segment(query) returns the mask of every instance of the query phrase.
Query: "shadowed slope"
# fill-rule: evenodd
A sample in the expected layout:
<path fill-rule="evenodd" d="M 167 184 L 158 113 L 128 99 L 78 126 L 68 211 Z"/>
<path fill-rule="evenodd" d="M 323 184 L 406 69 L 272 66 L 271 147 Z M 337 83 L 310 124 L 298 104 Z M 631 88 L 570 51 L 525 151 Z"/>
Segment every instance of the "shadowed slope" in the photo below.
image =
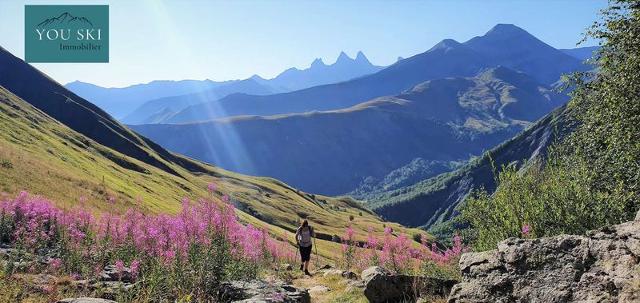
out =
<path fill-rule="evenodd" d="M 422 181 L 411 186 L 371 195 L 366 197 L 368 206 L 386 219 L 410 226 L 424 226 L 428 227 L 452 218 L 456 208 L 473 189 L 484 188 L 490 192 L 495 190 L 495 169 L 513 163 L 517 165 L 523 165 L 524 161 L 545 155 L 550 145 L 568 133 L 571 129 L 570 116 L 570 110 L 563 106 L 541 119 L 525 131 L 508 141 L 486 153 L 480 158 L 452 172 L 442 174 Z"/>
<path fill-rule="evenodd" d="M 564 99 L 538 84 L 528 76 L 502 67 L 486 70 L 473 78 L 450 78 L 427 81 L 400 95 L 393 97 L 381 97 L 341 110 L 267 116 L 243 116 L 219 119 L 214 121 L 188 124 L 140 125 L 133 128 L 169 149 L 232 170 L 254 175 L 264 175 L 277 178 L 308 191 L 334 195 L 349 192 L 370 176 L 379 178 L 419 157 L 444 162 L 466 159 L 473 154 L 479 154 L 521 131 L 524 127 L 563 103 Z"/>

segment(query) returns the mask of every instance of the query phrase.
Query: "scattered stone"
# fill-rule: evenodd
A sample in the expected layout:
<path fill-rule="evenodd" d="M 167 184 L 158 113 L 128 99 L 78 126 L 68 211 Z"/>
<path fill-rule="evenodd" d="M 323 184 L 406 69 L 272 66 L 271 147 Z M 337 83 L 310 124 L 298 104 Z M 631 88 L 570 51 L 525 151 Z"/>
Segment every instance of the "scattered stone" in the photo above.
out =
<path fill-rule="evenodd" d="M 355 273 L 351 271 L 343 271 L 341 274 L 344 278 L 352 280 L 356 280 L 358 279 L 358 275 Z"/>
<path fill-rule="evenodd" d="M 362 272 L 361 276 L 365 286 L 364 294 L 371 303 L 415 301 L 419 296 L 433 296 L 446 297 L 456 281 L 450 280 L 443 280 L 434 278 L 403 275 L 395 275 L 381 267 L 375 266 L 367 269 Z"/>
<path fill-rule="evenodd" d="M 326 264 L 319 269 L 321 270 L 325 270 L 330 269 L 333 267 L 329 264 Z"/>
<path fill-rule="evenodd" d="M 343 271 L 338 269 L 329 269 L 325 271 L 323 275 L 324 277 L 337 276 L 342 276 Z"/>
<path fill-rule="evenodd" d="M 331 290 L 327 287 L 323 285 L 319 285 L 312 287 L 308 290 L 309 294 L 314 295 L 325 293 L 330 291 Z"/>
<path fill-rule="evenodd" d="M 133 282 L 132 276 L 130 268 L 124 267 L 121 272 L 117 270 L 116 266 L 112 265 L 107 265 L 101 273 L 100 272 L 99 279 L 102 281 L 119 281 L 129 283 Z"/>
<path fill-rule="evenodd" d="M 640 224 L 640 220 L 637 220 L 589 232 L 585 236 L 565 235 L 529 240 L 510 238 L 499 243 L 497 250 L 478 253 L 462 254 L 459 265 L 462 272 L 463 281 L 454 287 L 447 302 L 640 302 Z"/>
<path fill-rule="evenodd" d="M 101 298 L 81 297 L 79 298 L 68 298 L 57 301 L 56 303 L 118 303 L 115 301 Z"/>
<path fill-rule="evenodd" d="M 273 302 L 298 303 L 310 303 L 310 299 L 309 292 L 305 289 L 298 289 L 291 285 L 281 282 L 270 283 L 260 280 L 252 280 L 250 281 L 232 281 L 222 283 L 218 295 L 218 299 L 222 302 Z"/>

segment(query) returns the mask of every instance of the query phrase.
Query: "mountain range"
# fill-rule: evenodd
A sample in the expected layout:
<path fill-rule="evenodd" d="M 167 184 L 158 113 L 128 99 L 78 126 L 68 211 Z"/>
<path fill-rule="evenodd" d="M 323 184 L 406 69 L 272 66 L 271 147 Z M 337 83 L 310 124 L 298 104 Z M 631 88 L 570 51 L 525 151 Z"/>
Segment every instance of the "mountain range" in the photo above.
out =
<path fill-rule="evenodd" d="M 566 98 L 550 90 L 525 74 L 505 67 L 497 67 L 482 71 L 473 77 L 448 78 L 426 81 L 399 95 L 382 97 L 339 110 L 265 116 L 239 116 L 198 123 L 136 125 L 133 129 L 169 149 L 241 173 L 274 177 L 308 191 L 331 195 L 342 194 L 352 190 L 367 177 L 379 178 L 419 157 L 432 161 L 458 161 L 488 149 L 511 137 L 554 108 L 563 104 Z"/>
<path fill-rule="evenodd" d="M 298 112 L 334 110 L 349 107 L 376 97 L 388 95 L 395 95 L 411 88 L 424 81 L 448 77 L 472 77 L 482 70 L 500 65 L 528 74 L 534 79 L 544 85 L 549 85 L 558 81 L 563 73 L 587 69 L 580 60 L 551 47 L 517 26 L 506 24 L 499 24 L 482 36 L 476 37 L 464 43 L 449 39 L 444 40 L 425 52 L 402 60 L 376 73 L 340 83 L 319 86 L 287 93 L 261 96 L 255 96 L 244 94 L 234 94 L 216 101 L 190 106 L 163 122 L 168 123 L 185 123 L 241 115 L 272 115 Z"/>
<path fill-rule="evenodd" d="M 154 123 L 166 120 L 174 113 L 190 105 L 215 101 L 228 95 L 236 93 L 243 93 L 253 95 L 264 95 L 285 92 L 320 85 L 339 82 L 376 72 L 383 67 L 372 65 L 362 52 L 358 52 L 356 59 L 351 59 L 342 51 L 336 62 L 330 65 L 324 64 L 321 59 L 316 59 L 308 69 L 289 68 L 271 80 L 256 75 L 244 80 L 234 80 L 219 82 L 208 80 L 193 80 L 171 81 L 162 80 L 120 88 L 107 88 L 77 81 L 66 84 L 67 88 L 82 97 L 90 100 L 115 117 L 128 124 Z"/>

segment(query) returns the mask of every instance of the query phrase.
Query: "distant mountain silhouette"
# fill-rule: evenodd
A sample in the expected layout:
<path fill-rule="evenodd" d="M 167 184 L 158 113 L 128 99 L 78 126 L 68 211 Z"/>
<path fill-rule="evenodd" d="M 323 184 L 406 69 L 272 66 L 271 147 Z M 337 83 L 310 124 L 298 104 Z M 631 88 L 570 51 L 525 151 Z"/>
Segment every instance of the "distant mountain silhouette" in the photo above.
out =
<path fill-rule="evenodd" d="M 377 71 L 382 68 L 371 64 L 361 51 L 354 60 L 342 52 L 335 64 L 325 65 L 321 59 L 316 59 L 308 69 L 300 70 L 293 68 L 289 69 L 273 79 L 265 79 L 257 75 L 244 80 L 235 80 L 219 82 L 208 80 L 191 80 L 173 81 L 161 80 L 119 88 L 108 88 L 78 81 L 68 83 L 66 87 L 84 98 L 89 100 L 117 118 L 127 123 L 146 123 L 157 120 L 157 112 L 178 111 L 183 109 L 183 105 L 193 105 L 199 103 L 212 102 L 233 93 L 244 93 L 254 95 L 262 95 L 286 92 L 297 89 L 343 81 L 369 74 Z M 176 104 L 170 107 L 157 107 L 163 102 L 156 102 L 156 99 L 175 97 Z M 204 93 L 197 97 L 198 103 L 193 103 L 196 99 L 192 94 L 203 92 L 208 90 L 214 90 L 208 93 Z M 178 96 L 185 95 L 182 101 Z M 144 104 L 148 102 L 152 102 L 148 106 Z M 219 93 L 214 91 L 220 89 Z M 152 116 L 156 118 L 147 119 Z"/>
<path fill-rule="evenodd" d="M 85 23 L 93 27 L 93 23 L 88 19 L 84 17 L 75 17 L 69 13 L 65 12 L 63 13 L 57 17 L 50 18 L 45 20 L 35 26 L 42 27 L 43 27 L 54 24 L 59 25 L 67 24 L 76 22 L 77 23 Z"/>
<path fill-rule="evenodd" d="M 525 74 L 501 66 L 483 71 L 474 77 L 461 77 L 431 80 L 420 84 L 402 94 L 392 97 L 381 97 L 340 110 L 269 116 L 240 116 L 199 123 L 173 125 L 165 124 L 131 126 L 136 130 L 171 150 L 241 173 L 270 176 L 287 182 L 307 191 L 333 195 L 351 191 L 368 177 L 379 178 L 419 157 L 429 161 L 446 162 L 468 158 L 494 146 L 516 134 L 529 124 L 563 103 L 566 98 L 554 93 Z M 448 49 L 450 43 L 442 43 L 441 50 Z M 440 173 L 442 169 L 434 169 L 431 174 Z"/>
<path fill-rule="evenodd" d="M 293 92 L 264 96 L 255 96 L 243 94 L 230 95 L 218 101 L 191 106 L 172 117 L 165 123 L 181 123 L 206 120 L 230 116 L 243 115 L 271 115 L 298 112 L 334 110 L 349 107 L 376 97 L 397 94 L 414 86 L 422 81 L 452 76 L 472 76 L 483 68 L 488 67 L 484 58 L 463 45 L 454 41 L 444 41 L 423 53 L 400 61 L 376 73 L 339 83 L 313 87 Z"/>
<path fill-rule="evenodd" d="M 188 80 L 176 81 L 160 80 L 151 82 L 144 84 L 140 84 L 119 88 L 109 88 L 98 86 L 93 84 L 76 81 L 66 84 L 65 87 L 80 96 L 91 102 L 107 112 L 117 118 L 122 118 L 147 101 L 160 98 L 185 94 L 208 90 L 227 83 L 228 82 L 216 82 L 209 80 Z"/>
<path fill-rule="evenodd" d="M 275 93 L 269 86 L 260 83 L 260 80 L 255 76 L 245 80 L 233 81 L 208 89 L 193 93 L 167 97 L 151 100 L 144 103 L 120 120 L 128 124 L 138 124 L 157 123 L 169 119 L 175 114 L 188 106 L 203 103 L 212 100 L 216 100 L 235 93 L 244 93 L 256 95 L 265 95 Z"/>
<path fill-rule="evenodd" d="M 560 49 L 561 51 L 582 61 L 586 60 L 591 58 L 594 54 L 600 47 L 598 46 L 590 46 L 588 47 L 581 47 L 570 49 Z"/>
<path fill-rule="evenodd" d="M 579 60 L 551 47 L 523 30 L 513 25 L 497 25 L 484 35 L 470 40 L 463 44 L 451 39 L 445 39 L 426 52 L 402 60 L 376 73 L 339 83 L 319 86 L 292 92 L 265 96 L 255 96 L 238 94 L 229 96 L 218 101 L 191 106 L 173 116 L 165 123 L 182 123 L 206 120 L 238 115 L 271 115 L 298 112 L 334 110 L 351 106 L 379 96 L 394 95 L 410 88 L 423 81 L 447 77 L 464 77 L 473 76 L 481 70 L 499 65 L 527 73 L 541 83 L 548 85 L 558 81 L 562 74 L 587 69 Z"/>
<path fill-rule="evenodd" d="M 314 60 L 309 68 L 301 70 L 294 68 L 290 68 L 269 81 L 271 85 L 285 88 L 289 91 L 299 90 L 315 86 L 341 82 L 376 72 L 383 68 L 372 64 L 360 50 L 357 54 L 355 59 L 352 59 L 343 52 L 340 53 L 335 63 L 327 66 L 320 58 Z"/>

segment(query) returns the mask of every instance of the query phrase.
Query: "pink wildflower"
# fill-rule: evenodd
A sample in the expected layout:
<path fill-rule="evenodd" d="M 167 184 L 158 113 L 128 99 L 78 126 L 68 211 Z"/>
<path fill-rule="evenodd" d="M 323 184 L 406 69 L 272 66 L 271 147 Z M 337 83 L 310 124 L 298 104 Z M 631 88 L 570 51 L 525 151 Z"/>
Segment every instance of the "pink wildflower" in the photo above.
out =
<path fill-rule="evenodd" d="M 51 259 L 51 260 L 49 263 L 50 268 L 55 271 L 56 271 L 61 268 L 62 264 L 62 260 L 59 258 L 53 258 L 55 259 Z"/>
<path fill-rule="evenodd" d="M 120 273 L 124 272 L 124 262 L 121 260 L 116 260 L 115 264 L 116 270 L 117 270 L 119 274 Z"/>
<path fill-rule="evenodd" d="M 527 224 L 524 224 L 521 231 L 522 233 L 525 237 L 529 236 L 531 230 L 531 226 Z"/>
<path fill-rule="evenodd" d="M 140 266 L 140 262 L 139 260 L 135 260 L 131 262 L 130 267 L 131 274 L 134 279 L 136 279 L 139 273 Z"/>
<path fill-rule="evenodd" d="M 217 185 L 214 183 L 212 182 L 207 185 L 207 188 L 210 193 L 214 193 L 217 189 Z"/>

